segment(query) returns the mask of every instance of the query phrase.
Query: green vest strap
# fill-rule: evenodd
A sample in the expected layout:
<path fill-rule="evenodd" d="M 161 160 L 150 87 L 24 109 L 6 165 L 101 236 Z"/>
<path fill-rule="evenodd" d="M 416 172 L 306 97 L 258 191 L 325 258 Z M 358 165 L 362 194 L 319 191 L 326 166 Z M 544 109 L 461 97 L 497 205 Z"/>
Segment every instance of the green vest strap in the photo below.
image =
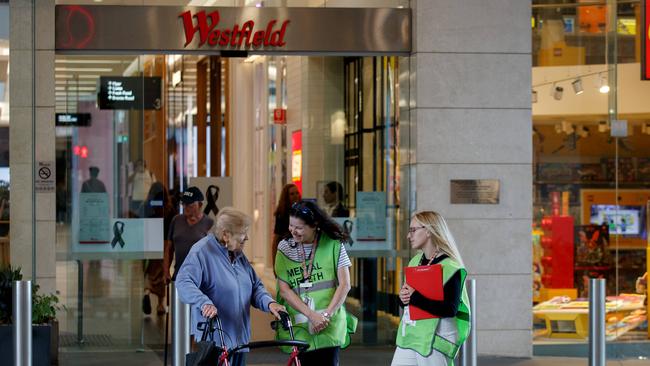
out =
<path fill-rule="evenodd" d="M 324 281 L 313 283 L 311 287 L 307 290 L 310 291 L 310 292 L 333 288 L 337 287 L 337 281 L 333 280 L 327 280 L 329 281 Z M 291 289 L 298 295 L 300 295 L 301 291 L 300 287 L 296 287 Z"/>
<path fill-rule="evenodd" d="M 442 353 L 453 360 L 456 356 L 460 348 L 460 346 L 436 334 L 433 344 L 433 348 Z"/>
<path fill-rule="evenodd" d="M 460 320 L 466 321 L 469 322 L 470 320 L 470 314 L 466 312 L 460 311 L 458 311 L 455 317 L 456 318 Z"/>

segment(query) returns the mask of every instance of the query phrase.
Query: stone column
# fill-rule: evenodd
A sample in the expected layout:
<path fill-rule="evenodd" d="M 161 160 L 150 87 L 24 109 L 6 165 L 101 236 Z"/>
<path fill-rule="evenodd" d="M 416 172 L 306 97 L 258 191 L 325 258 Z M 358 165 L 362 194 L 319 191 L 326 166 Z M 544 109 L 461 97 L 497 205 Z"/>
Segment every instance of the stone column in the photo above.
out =
<path fill-rule="evenodd" d="M 10 120 L 11 232 L 10 252 L 12 265 L 21 267 L 25 278 L 33 280 L 40 285 L 43 292 L 47 293 L 55 290 L 56 263 L 55 256 L 56 237 L 55 218 L 56 192 L 38 193 L 34 194 L 34 165 L 40 161 L 55 162 L 55 145 L 54 116 L 55 112 L 54 73 L 54 0 L 29 1 L 25 0 L 11 0 L 10 5 L 10 86 Z M 36 256 L 36 278 L 32 278 L 33 268 L 33 256 Z M 36 3 L 35 22 L 32 22 L 32 3 Z M 35 240 L 35 252 L 31 249 Z"/>
<path fill-rule="evenodd" d="M 436 210 L 447 218 L 470 276 L 477 279 L 478 313 L 478 350 L 480 354 L 526 357 L 532 355 L 531 264 L 532 178 L 531 69 L 531 0 L 510 0 L 422 0 L 414 3 L 414 52 L 411 57 L 411 110 L 413 151 L 416 177 L 414 182 L 417 210 Z M 500 203 L 495 205 L 450 204 L 450 183 L 451 179 L 498 179 L 500 183 Z"/>

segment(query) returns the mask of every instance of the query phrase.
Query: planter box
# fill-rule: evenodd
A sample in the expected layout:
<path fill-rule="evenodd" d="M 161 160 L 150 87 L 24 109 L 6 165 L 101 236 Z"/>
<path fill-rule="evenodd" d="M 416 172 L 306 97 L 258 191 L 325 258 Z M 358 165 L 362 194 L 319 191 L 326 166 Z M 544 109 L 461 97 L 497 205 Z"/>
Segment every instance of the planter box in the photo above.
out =
<path fill-rule="evenodd" d="M 48 366 L 58 364 L 58 323 L 53 324 L 39 325 L 32 325 L 32 362 L 33 366 Z M 12 365 L 14 361 L 13 348 L 13 325 L 0 325 L 0 355 L 2 355 L 2 364 Z"/>

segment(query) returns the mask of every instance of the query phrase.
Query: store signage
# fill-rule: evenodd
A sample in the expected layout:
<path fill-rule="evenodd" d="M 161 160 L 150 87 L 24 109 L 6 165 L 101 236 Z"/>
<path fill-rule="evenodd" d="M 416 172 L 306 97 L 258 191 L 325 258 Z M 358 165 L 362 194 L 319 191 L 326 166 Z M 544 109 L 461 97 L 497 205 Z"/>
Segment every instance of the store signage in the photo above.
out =
<path fill-rule="evenodd" d="M 154 109 L 156 110 L 161 108 L 161 77 L 111 77 L 100 77 L 100 85 L 98 99 L 99 108 L 112 110 L 117 109 Z"/>
<path fill-rule="evenodd" d="M 291 181 L 295 184 L 302 195 L 302 130 L 297 130 L 292 133 L 291 142 L 292 140 L 291 151 Z"/>
<path fill-rule="evenodd" d="M 263 29 L 255 31 L 255 21 L 251 20 L 245 21 L 242 25 L 236 24 L 231 28 L 229 27 L 220 29 L 217 27 L 220 21 L 220 14 L 218 10 L 213 11 L 207 14 L 205 10 L 200 11 L 193 15 L 191 11 L 187 10 L 178 16 L 183 19 L 183 27 L 186 41 L 184 46 L 187 47 L 193 40 L 197 32 L 199 33 L 199 47 L 203 47 L 206 43 L 210 46 L 229 46 L 239 48 L 243 46 L 247 48 L 251 47 L 258 48 L 262 46 L 269 47 L 280 47 L 285 45 L 284 37 L 290 20 L 285 20 L 280 24 L 276 19 L 270 20 Z"/>
<path fill-rule="evenodd" d="M 499 204 L 500 186 L 500 181 L 497 179 L 480 179 L 476 180 L 450 180 L 450 190 L 451 204 Z"/>
<path fill-rule="evenodd" d="M 286 124 L 286 109 L 274 109 L 273 115 L 273 119 L 275 124 Z"/>
<path fill-rule="evenodd" d="M 286 7 L 221 7 L 137 6 L 98 5 L 57 5 L 55 9 L 55 48 L 57 52 L 73 51 L 130 52 L 142 54 L 179 53 L 232 52 L 254 52 L 258 54 L 288 53 L 297 54 L 332 53 L 338 55 L 408 55 L 411 51 L 411 10 L 394 8 L 308 8 Z"/>
<path fill-rule="evenodd" d="M 91 113 L 55 113 L 55 126 L 78 127 L 87 127 L 91 125 Z"/>
<path fill-rule="evenodd" d="M 643 7 L 642 14 L 643 22 L 642 20 L 643 29 L 641 32 L 641 36 L 643 40 L 641 43 L 642 52 L 641 53 L 641 80 L 650 80 L 650 0 L 643 0 Z"/>

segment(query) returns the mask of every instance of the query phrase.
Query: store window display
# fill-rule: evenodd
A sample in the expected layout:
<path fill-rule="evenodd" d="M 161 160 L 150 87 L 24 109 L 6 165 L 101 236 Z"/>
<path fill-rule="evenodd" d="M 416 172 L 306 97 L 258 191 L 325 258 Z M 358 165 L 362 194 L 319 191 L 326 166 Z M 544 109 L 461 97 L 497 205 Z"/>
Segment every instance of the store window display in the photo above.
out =
<path fill-rule="evenodd" d="M 619 4 L 614 7 L 585 5 L 578 1 L 565 3 L 556 8 L 545 7 L 546 1 L 533 1 L 533 63 L 532 92 L 534 165 L 533 174 L 533 290 L 534 338 L 536 346 L 583 343 L 587 341 L 589 280 L 593 278 L 607 279 L 607 340 L 618 342 L 646 342 L 650 337 L 647 325 L 647 300 L 643 282 L 648 266 L 648 211 L 650 205 L 650 108 L 646 102 L 650 96 L 650 85 L 641 81 L 638 46 L 640 39 L 640 7 L 636 4 Z M 626 357 L 646 356 L 636 351 Z"/>

